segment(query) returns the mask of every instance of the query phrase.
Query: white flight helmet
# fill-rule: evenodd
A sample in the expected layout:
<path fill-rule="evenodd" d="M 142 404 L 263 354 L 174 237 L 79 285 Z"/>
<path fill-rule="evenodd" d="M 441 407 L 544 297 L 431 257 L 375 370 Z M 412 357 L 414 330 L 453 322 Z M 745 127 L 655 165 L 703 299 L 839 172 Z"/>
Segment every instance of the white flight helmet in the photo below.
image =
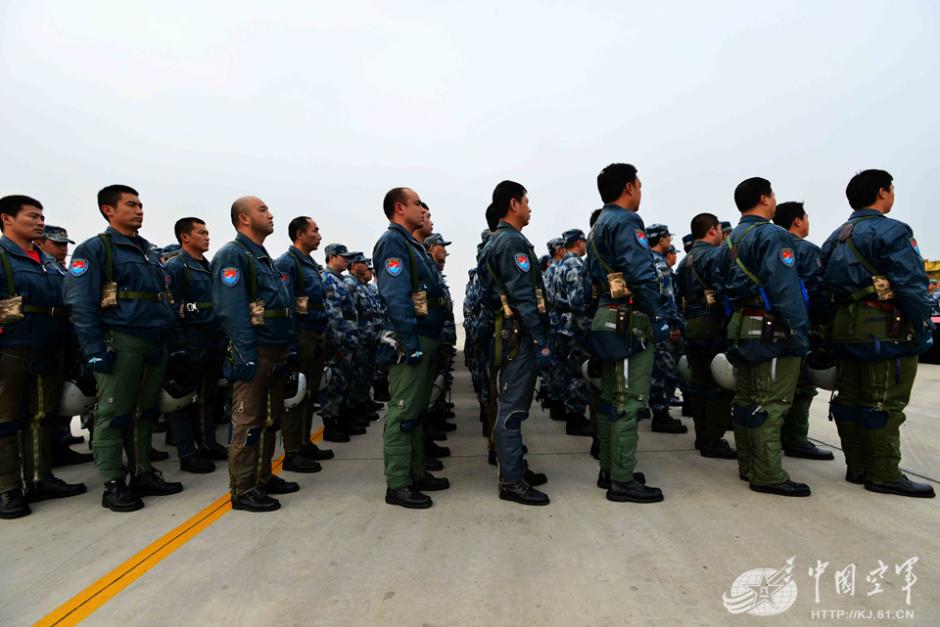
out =
<path fill-rule="evenodd" d="M 719 353 L 713 359 L 710 366 L 712 376 L 719 385 L 723 388 L 730 391 L 735 391 L 736 387 L 736 372 L 734 367 L 725 353 Z"/>
<path fill-rule="evenodd" d="M 285 409 L 289 410 L 294 408 L 304 401 L 307 393 L 307 383 L 305 375 L 301 372 L 292 372 L 289 376 L 285 384 L 285 394 L 284 403 Z"/>
<path fill-rule="evenodd" d="M 691 370 L 689 364 L 687 355 L 681 355 L 678 361 L 678 366 L 677 364 L 678 371 L 683 381 L 687 383 L 692 383 L 692 375 Z"/>
<path fill-rule="evenodd" d="M 71 380 L 66 380 L 63 385 L 61 396 L 57 413 L 62 416 L 72 417 L 84 414 L 88 412 L 95 406 L 96 398 L 94 394 L 89 396 L 85 394 L 77 384 Z"/>

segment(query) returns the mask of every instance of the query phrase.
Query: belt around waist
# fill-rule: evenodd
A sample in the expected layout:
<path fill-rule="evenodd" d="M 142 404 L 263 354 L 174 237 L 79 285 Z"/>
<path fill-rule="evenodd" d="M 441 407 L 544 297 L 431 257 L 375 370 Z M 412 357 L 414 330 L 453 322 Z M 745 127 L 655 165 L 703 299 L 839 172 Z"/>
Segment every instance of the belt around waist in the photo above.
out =
<path fill-rule="evenodd" d="M 190 312 L 195 312 L 203 310 L 208 310 L 213 308 L 213 302 L 209 301 L 205 301 L 201 302 L 187 302 L 183 303 L 183 307 L 185 311 Z"/>
<path fill-rule="evenodd" d="M 136 300 L 142 300 L 154 302 L 169 302 L 170 298 L 167 293 L 163 292 L 126 291 L 117 291 L 117 299 Z"/>
<path fill-rule="evenodd" d="M 58 318 L 67 318 L 69 314 L 67 309 L 60 307 L 47 307 L 32 305 L 23 305 L 22 308 L 23 313 L 42 315 Z"/>
<path fill-rule="evenodd" d="M 286 309 L 266 309 L 263 314 L 263 318 L 288 318 L 290 315 L 290 310 L 285 308 Z"/>

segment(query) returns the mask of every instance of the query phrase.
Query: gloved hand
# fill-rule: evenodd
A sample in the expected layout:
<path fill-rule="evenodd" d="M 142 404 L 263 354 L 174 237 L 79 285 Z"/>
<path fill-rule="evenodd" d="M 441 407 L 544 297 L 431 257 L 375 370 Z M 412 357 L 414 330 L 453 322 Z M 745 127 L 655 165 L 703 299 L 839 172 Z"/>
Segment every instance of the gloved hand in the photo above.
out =
<path fill-rule="evenodd" d="M 103 374 L 112 374 L 114 367 L 114 353 L 106 350 L 103 350 L 86 357 L 85 366 L 93 372 Z"/>
<path fill-rule="evenodd" d="M 408 354 L 405 358 L 405 362 L 407 365 L 414 366 L 420 364 L 423 358 L 423 351 L 419 350 L 415 350 Z"/>
<path fill-rule="evenodd" d="M 241 364 L 235 364 L 229 367 L 225 377 L 234 382 L 234 381 L 249 382 L 254 379 L 257 368 L 255 362 L 248 362 Z"/>
<path fill-rule="evenodd" d="M 548 369 L 551 365 L 551 361 L 552 353 L 550 348 L 546 345 L 541 345 L 536 347 L 536 361 L 538 369 Z"/>

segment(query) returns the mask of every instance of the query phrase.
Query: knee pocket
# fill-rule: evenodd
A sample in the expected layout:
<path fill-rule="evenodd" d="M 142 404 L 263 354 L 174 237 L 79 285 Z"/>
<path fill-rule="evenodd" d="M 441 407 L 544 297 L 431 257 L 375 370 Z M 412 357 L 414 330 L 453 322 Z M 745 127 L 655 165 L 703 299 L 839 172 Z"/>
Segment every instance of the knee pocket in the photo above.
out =
<path fill-rule="evenodd" d="M 517 431 L 521 429 L 522 422 L 528 418 L 528 412 L 513 412 L 505 421 L 505 428 L 508 430 Z"/>
<path fill-rule="evenodd" d="M 888 412 L 871 408 L 861 408 L 858 419 L 859 424 L 864 428 L 871 430 L 875 430 L 882 429 L 887 426 L 889 416 Z"/>
<path fill-rule="evenodd" d="M 260 440 L 262 429 L 261 427 L 252 427 L 248 429 L 245 442 L 245 447 L 252 447 L 257 446 Z"/>
<path fill-rule="evenodd" d="M 844 405 L 833 401 L 830 405 L 830 416 L 837 422 L 858 422 L 861 407 Z"/>
<path fill-rule="evenodd" d="M 768 417 L 767 412 L 761 411 L 757 411 L 753 408 L 734 404 L 732 408 L 732 412 L 733 420 L 735 425 L 751 429 L 758 428 L 764 424 Z"/>
<path fill-rule="evenodd" d="M 111 427 L 117 428 L 121 428 L 125 427 L 131 423 L 132 419 L 132 415 L 128 414 L 124 415 L 116 416 L 111 419 L 109 423 Z"/>
<path fill-rule="evenodd" d="M 409 433 L 413 431 L 418 427 L 419 423 L 419 419 L 406 419 L 400 421 L 399 426 L 400 431 L 405 433 Z"/>

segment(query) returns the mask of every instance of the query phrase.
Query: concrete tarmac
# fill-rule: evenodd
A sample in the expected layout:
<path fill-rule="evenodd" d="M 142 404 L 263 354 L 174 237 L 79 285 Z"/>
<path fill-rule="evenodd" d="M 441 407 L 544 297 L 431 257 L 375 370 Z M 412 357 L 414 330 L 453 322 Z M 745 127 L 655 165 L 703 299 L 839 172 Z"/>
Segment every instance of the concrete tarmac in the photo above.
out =
<path fill-rule="evenodd" d="M 564 436 L 564 426 L 536 408 L 524 427 L 531 468 L 548 474 L 549 507 L 529 508 L 497 499 L 496 467 L 489 466 L 468 375 L 461 369 L 455 385 L 458 430 L 447 437 L 453 456 L 443 460 L 452 489 L 432 494 L 434 508 L 415 512 L 385 505 L 380 422 L 348 444 L 330 445 L 337 454 L 318 475 L 283 474 L 303 487 L 299 493 L 280 497 L 284 508 L 275 513 L 228 512 L 92 613 L 84 622 L 95 625 L 550 625 L 753 624 L 759 617 L 730 614 L 723 599 L 763 600 L 752 608 L 759 613 L 781 611 L 775 621 L 796 624 L 868 620 L 940 625 L 940 500 L 918 500 L 871 493 L 844 481 L 844 461 L 839 449 L 832 463 L 784 458 L 791 478 L 811 484 L 811 498 L 790 499 L 751 492 L 738 478 L 735 462 L 701 458 L 692 446 L 692 435 L 651 434 L 648 421 L 640 424 L 639 466 L 650 484 L 663 488 L 666 501 L 650 505 L 610 503 L 594 484 L 598 465 L 588 454 L 590 439 Z M 89 493 L 71 499 L 34 504 L 32 516 L 0 523 L 0 625 L 33 624 L 226 492 L 225 468 L 208 475 L 180 474 L 175 457 L 156 466 L 186 486 L 182 495 L 145 499 L 146 508 L 131 514 L 112 513 L 100 508 L 101 486 L 91 465 L 57 469 L 59 477 L 89 484 Z M 940 474 L 940 366 L 922 365 L 902 433 L 904 470 L 936 484 Z M 814 401 L 811 437 L 827 446 L 839 445 L 836 429 L 826 418 L 826 393 Z M 848 575 L 855 564 L 853 594 L 845 577 L 837 591 L 836 570 Z M 904 563 L 916 558 L 909 574 L 917 580 L 906 588 Z M 762 568 L 780 572 L 751 574 L 735 582 L 746 571 Z M 817 582 L 811 569 L 827 563 Z"/>

